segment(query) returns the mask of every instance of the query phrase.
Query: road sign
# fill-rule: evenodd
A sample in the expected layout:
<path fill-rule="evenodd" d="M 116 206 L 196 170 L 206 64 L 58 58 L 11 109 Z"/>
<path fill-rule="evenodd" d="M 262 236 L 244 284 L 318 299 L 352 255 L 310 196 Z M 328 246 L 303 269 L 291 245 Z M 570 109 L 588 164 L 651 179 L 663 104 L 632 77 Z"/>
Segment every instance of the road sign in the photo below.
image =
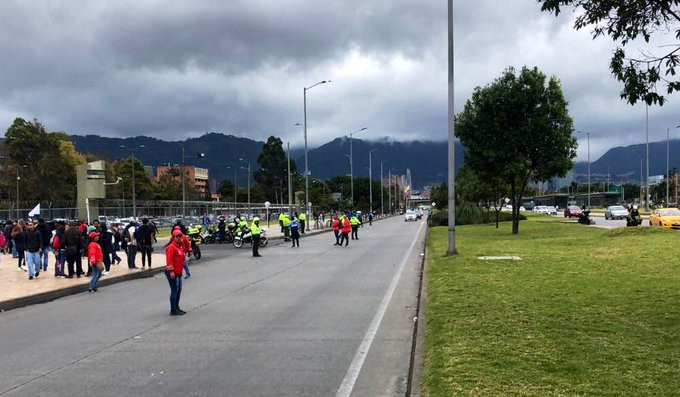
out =
<path fill-rule="evenodd" d="M 269 208 L 271 204 L 269 201 L 266 201 L 264 204 L 266 208 Z"/>

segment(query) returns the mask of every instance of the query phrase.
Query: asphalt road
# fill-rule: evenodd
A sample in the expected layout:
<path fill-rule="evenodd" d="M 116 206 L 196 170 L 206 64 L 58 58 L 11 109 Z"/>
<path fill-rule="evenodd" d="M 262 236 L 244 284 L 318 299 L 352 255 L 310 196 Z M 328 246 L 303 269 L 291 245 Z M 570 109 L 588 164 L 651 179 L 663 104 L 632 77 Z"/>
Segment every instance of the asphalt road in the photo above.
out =
<path fill-rule="evenodd" d="M 205 246 L 202 266 L 195 266 L 183 286 L 181 307 L 189 313 L 180 317 L 169 317 L 168 286 L 163 275 L 104 287 L 95 294 L 82 293 L 50 302 L 0 313 L 0 396 L 182 396 L 377 396 L 404 395 L 409 366 L 420 264 L 425 228 L 422 222 L 406 224 L 400 216 L 360 229 L 358 241 L 351 241 L 348 248 L 332 246 L 332 234 L 326 233 L 301 239 L 301 248 L 293 249 L 286 243 L 274 243 L 260 251 L 264 258 L 251 258 L 249 250 L 220 246 Z"/>

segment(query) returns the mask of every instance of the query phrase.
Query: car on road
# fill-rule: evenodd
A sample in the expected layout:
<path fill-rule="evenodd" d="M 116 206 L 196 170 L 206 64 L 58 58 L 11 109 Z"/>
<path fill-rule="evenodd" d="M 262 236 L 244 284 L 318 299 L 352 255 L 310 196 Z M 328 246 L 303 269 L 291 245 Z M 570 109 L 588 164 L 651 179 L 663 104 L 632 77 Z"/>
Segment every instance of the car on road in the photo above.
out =
<path fill-rule="evenodd" d="M 570 218 L 574 217 L 578 218 L 581 213 L 581 209 L 577 206 L 571 205 L 569 207 L 568 205 L 564 212 L 564 217 L 566 218 Z"/>
<path fill-rule="evenodd" d="M 538 206 L 534 207 L 533 212 L 543 214 L 553 215 L 557 215 L 557 209 L 553 206 Z"/>
<path fill-rule="evenodd" d="M 605 214 L 605 219 L 609 220 L 610 219 L 614 220 L 615 219 L 625 219 L 627 218 L 629 214 L 628 210 L 624 207 L 619 205 L 614 205 L 616 206 L 609 206 L 606 211 Z"/>
<path fill-rule="evenodd" d="M 417 221 L 417 216 L 414 210 L 407 210 L 404 216 L 404 220 L 407 222 L 408 221 Z"/>
<path fill-rule="evenodd" d="M 676 230 L 680 230 L 680 209 L 676 208 L 661 208 L 653 211 L 649 218 L 650 226 L 658 226 L 672 229 Z"/>

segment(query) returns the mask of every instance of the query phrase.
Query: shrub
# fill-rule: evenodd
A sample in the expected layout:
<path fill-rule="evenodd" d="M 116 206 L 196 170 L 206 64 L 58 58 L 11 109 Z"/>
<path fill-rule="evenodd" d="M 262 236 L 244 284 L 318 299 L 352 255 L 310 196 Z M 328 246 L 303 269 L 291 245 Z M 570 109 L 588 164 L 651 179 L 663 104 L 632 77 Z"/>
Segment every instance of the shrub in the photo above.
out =
<path fill-rule="evenodd" d="M 462 204 L 456 207 L 456 225 L 484 224 L 495 223 L 495 214 L 494 210 L 488 211 L 484 208 L 478 206 L 467 204 Z M 448 210 L 442 210 L 433 214 L 431 220 L 431 226 L 448 226 Z M 499 222 L 503 222 L 512 221 L 512 214 L 509 212 L 501 211 L 499 214 Z M 526 216 L 520 213 L 520 220 L 526 220 Z"/>

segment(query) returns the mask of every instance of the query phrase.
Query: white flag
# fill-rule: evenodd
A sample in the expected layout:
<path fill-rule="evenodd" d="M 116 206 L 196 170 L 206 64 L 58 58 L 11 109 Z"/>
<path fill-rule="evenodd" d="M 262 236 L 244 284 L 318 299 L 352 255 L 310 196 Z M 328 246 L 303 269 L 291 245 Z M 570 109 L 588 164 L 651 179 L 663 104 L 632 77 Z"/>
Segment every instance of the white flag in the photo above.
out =
<path fill-rule="evenodd" d="M 39 216 L 40 214 L 40 203 L 38 203 L 28 214 L 29 217 L 36 216 L 36 215 Z"/>

